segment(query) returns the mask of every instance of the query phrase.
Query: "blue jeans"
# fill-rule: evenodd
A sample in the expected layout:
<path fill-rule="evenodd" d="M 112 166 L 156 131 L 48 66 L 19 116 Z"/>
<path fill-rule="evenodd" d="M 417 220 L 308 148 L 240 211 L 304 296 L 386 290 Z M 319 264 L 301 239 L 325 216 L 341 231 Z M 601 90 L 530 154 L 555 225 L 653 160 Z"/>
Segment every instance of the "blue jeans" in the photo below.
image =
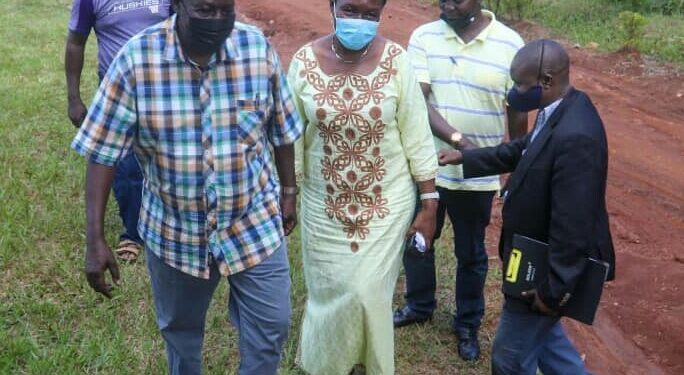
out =
<path fill-rule="evenodd" d="M 491 364 L 492 368 L 492 375 L 535 375 L 538 368 L 545 375 L 579 375 L 588 374 L 580 357 L 566 335 L 558 318 L 545 316 L 531 312 L 522 312 L 512 311 L 504 307 L 492 348 Z"/>
<path fill-rule="evenodd" d="M 453 325 L 454 330 L 465 329 L 475 331 L 479 329 L 484 312 L 484 286 L 488 268 L 488 257 L 484 246 L 485 230 L 490 220 L 492 203 L 494 192 L 466 191 L 458 191 L 439 189 L 440 199 L 437 216 L 437 231 L 434 239 L 439 238 L 445 222 L 445 217 L 447 213 L 453 225 L 454 245 L 454 252 L 458 262 L 456 274 L 456 290 L 455 294 L 456 310 Z M 436 285 L 434 250 L 423 256 L 417 256 L 405 250 L 403 259 L 406 276 L 406 290 L 405 297 L 408 306 L 418 314 L 431 315 L 436 307 L 435 293 Z"/>
<path fill-rule="evenodd" d="M 141 205 L 143 179 L 143 175 L 135 155 L 131 152 L 117 165 L 114 180 L 112 186 L 115 198 L 118 204 L 120 217 L 124 226 L 124 231 L 120 236 L 120 241 L 129 240 L 142 244 L 137 228 Z"/>
<path fill-rule="evenodd" d="M 284 245 L 263 262 L 249 269 L 228 277 L 230 292 L 228 306 L 231 322 L 239 331 L 240 375 L 262 374 L 267 375 L 276 374 L 279 364 L 282 347 L 287 336 L 291 316 L 289 267 L 286 246 Z M 216 264 L 211 265 L 210 279 L 202 279 L 191 276 L 167 265 L 148 249 L 146 257 L 150 276 L 158 326 L 165 341 L 170 375 L 192 375 L 201 374 L 201 353 L 203 344 L 206 315 L 213 294 L 221 278 Z"/>

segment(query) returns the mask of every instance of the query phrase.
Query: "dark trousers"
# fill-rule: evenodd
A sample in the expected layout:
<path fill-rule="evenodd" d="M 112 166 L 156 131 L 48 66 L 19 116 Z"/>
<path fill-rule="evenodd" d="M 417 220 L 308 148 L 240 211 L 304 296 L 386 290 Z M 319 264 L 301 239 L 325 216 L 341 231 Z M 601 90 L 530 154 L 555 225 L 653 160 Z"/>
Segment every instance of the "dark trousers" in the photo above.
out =
<path fill-rule="evenodd" d="M 120 236 L 120 241 L 129 240 L 142 244 L 137 228 L 140 211 L 142 194 L 143 175 L 135 156 L 131 151 L 117 166 L 112 188 L 119 208 L 119 213 L 124 227 L 124 231 Z"/>
<path fill-rule="evenodd" d="M 544 375 L 584 375 L 588 374 L 579 355 L 567 337 L 558 318 L 540 315 L 532 312 L 519 312 L 510 310 L 504 306 L 492 348 L 491 362 L 493 375 L 536 375 L 539 368 Z"/>
<path fill-rule="evenodd" d="M 437 220 L 437 231 L 435 239 L 439 238 L 445 221 L 446 214 L 448 214 L 453 226 L 454 244 L 454 252 L 458 262 L 456 274 L 456 290 L 455 294 L 456 310 L 453 326 L 455 330 L 459 329 L 478 330 L 484 313 L 484 285 L 488 268 L 488 257 L 484 246 L 485 230 L 490 221 L 492 202 L 495 192 L 465 191 L 458 191 L 439 189 L 440 197 Z M 411 252 L 406 251 L 403 258 L 406 276 L 406 302 L 409 307 L 419 313 L 431 315 L 436 306 L 435 294 L 436 284 L 434 250 L 423 256 L 418 256 Z"/>

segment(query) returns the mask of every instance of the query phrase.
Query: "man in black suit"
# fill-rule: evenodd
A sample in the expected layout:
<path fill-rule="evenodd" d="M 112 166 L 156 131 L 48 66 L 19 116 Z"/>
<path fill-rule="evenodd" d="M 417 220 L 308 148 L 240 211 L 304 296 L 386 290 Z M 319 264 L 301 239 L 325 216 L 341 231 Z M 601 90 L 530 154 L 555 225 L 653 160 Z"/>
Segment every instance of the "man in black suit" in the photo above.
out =
<path fill-rule="evenodd" d="M 559 321 L 559 311 L 571 298 L 577 286 L 583 282 L 581 275 L 590 256 L 608 262 L 610 266 L 609 279 L 614 279 L 614 255 L 605 201 L 608 159 L 606 135 L 598 112 L 586 94 L 573 88 L 569 81 L 570 59 L 562 46 L 551 40 L 539 40 L 530 43 L 519 51 L 512 63 L 511 72 L 515 85 L 508 94 L 508 104 L 520 111 L 539 110 L 534 130 L 527 136 L 496 147 L 464 150 L 443 150 L 439 152 L 440 164 L 463 164 L 464 176 L 473 177 L 512 172 L 504 191 L 503 222 L 499 251 L 506 270 L 512 247 L 513 234 L 523 235 L 549 244 L 549 279 L 536 290 L 526 291 L 521 298 L 506 296 L 502 314 L 492 350 L 492 374 L 534 375 L 538 367 L 545 374 L 586 374 L 584 364 L 563 331 Z"/>

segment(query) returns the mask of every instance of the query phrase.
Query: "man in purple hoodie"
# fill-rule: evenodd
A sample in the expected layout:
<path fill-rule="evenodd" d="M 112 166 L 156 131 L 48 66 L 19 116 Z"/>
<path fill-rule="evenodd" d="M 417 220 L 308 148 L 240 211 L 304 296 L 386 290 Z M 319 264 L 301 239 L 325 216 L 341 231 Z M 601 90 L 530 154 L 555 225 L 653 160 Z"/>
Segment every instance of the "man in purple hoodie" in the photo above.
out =
<path fill-rule="evenodd" d="M 98 75 L 101 81 L 111 62 L 126 42 L 133 36 L 144 29 L 165 20 L 172 13 L 170 0 L 73 0 L 71 16 L 65 54 L 65 67 L 68 97 L 68 115 L 74 127 L 80 127 L 88 111 L 81 98 L 80 85 L 85 49 L 90 32 L 94 29 L 98 44 Z M 133 153 L 118 165 L 113 186 L 114 194 L 119 207 L 119 213 L 125 229 L 121 234 L 116 253 L 124 261 L 136 261 L 142 247 L 142 242 L 137 229 L 141 201 L 143 176 Z"/>

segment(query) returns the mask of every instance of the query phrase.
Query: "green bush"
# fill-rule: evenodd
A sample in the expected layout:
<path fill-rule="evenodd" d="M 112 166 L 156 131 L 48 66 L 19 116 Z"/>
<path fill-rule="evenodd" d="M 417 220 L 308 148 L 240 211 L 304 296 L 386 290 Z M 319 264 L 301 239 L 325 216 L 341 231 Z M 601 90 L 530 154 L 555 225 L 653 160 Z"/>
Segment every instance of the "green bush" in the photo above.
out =
<path fill-rule="evenodd" d="M 652 11 L 659 12 L 666 15 L 684 14 L 684 0 L 651 0 Z"/>
<path fill-rule="evenodd" d="M 667 15 L 680 14 L 684 14 L 684 0 L 601 0 L 605 3 L 612 4 L 626 10 L 637 12 L 655 13 L 659 13 Z"/>
<path fill-rule="evenodd" d="M 531 6 L 534 0 L 489 0 L 484 3 L 485 8 L 492 10 L 496 14 L 504 14 L 513 19 L 518 20 L 522 20 L 525 16 L 529 14 Z"/>
<path fill-rule="evenodd" d="M 652 0 L 624 0 L 621 2 L 626 3 L 628 9 L 629 9 L 635 12 L 643 11 L 647 9 L 651 4 Z"/>
<path fill-rule="evenodd" d="M 517 0 L 484 0 L 483 4 L 485 8 L 494 11 L 499 19 L 512 20 L 522 15 L 524 19 L 534 22 L 549 28 L 552 32 L 548 37 L 561 38 L 580 45 L 597 44 L 604 51 L 613 51 L 624 50 L 627 43 L 631 49 L 637 48 L 642 52 L 653 56 L 664 61 L 675 62 L 684 68 L 684 13 L 684 0 L 645 0 L 641 3 L 637 0 L 531 0 L 516 8 Z M 621 11 L 638 12 L 645 20 L 646 26 L 639 27 L 632 22 L 634 17 L 628 17 L 625 27 L 620 26 L 624 23 L 618 18 Z M 438 4 L 439 0 L 415 0 L 423 3 Z M 642 10 L 634 10 L 633 7 L 642 7 Z"/>
<path fill-rule="evenodd" d="M 626 11 L 619 12 L 619 24 L 623 39 L 623 49 L 633 51 L 638 51 L 643 39 L 644 31 L 647 21 L 645 17 L 638 12 Z"/>

